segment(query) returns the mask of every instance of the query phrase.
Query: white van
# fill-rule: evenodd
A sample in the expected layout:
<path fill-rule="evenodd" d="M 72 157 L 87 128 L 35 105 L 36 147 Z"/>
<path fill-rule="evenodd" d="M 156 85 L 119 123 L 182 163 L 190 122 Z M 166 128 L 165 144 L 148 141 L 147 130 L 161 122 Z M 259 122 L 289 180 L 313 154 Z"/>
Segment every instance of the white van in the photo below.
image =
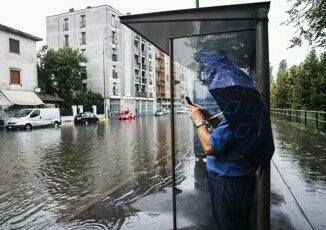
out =
<path fill-rule="evenodd" d="M 30 130 L 34 127 L 45 126 L 50 126 L 57 127 L 62 124 L 61 123 L 61 119 L 60 112 L 58 108 L 32 108 L 28 109 L 22 109 L 15 113 L 13 117 L 10 118 L 5 126 L 7 130 L 13 129 L 17 129 L 21 128 Z"/>

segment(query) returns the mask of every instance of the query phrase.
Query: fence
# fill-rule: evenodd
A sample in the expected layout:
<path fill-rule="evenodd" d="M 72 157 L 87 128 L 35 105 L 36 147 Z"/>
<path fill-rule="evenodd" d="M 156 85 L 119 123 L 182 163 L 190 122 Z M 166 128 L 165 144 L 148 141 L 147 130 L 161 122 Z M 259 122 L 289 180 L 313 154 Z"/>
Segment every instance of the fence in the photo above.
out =
<path fill-rule="evenodd" d="M 303 122 L 305 125 L 314 124 L 317 129 L 321 128 L 326 128 L 326 112 L 324 111 L 301 110 L 289 109 L 271 108 L 270 110 L 272 115 L 273 114 L 278 116 L 282 116 L 287 118 L 291 121 L 298 122 Z"/>

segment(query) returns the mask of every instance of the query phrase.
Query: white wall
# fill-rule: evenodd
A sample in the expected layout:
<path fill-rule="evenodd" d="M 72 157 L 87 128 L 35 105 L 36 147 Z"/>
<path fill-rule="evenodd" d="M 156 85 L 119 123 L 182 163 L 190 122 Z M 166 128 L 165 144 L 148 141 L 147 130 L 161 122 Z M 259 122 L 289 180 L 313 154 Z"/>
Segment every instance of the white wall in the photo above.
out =
<path fill-rule="evenodd" d="M 75 49 L 85 49 L 85 54 L 88 59 L 86 66 L 87 70 L 87 88 L 95 92 L 103 94 L 104 90 L 104 83 L 103 70 L 105 71 L 106 81 L 106 96 L 109 97 L 112 93 L 112 81 L 117 82 L 118 92 L 121 96 L 121 80 L 123 66 L 121 62 L 122 58 L 122 51 L 119 46 L 122 45 L 120 29 L 121 26 L 119 22 L 116 29 L 118 37 L 118 62 L 112 62 L 112 41 L 111 37 L 112 33 L 112 13 L 118 17 L 118 13 L 108 6 L 99 6 L 90 8 L 47 17 L 46 21 L 47 37 L 47 43 L 49 47 L 56 50 L 64 46 L 64 35 L 69 35 L 69 46 Z M 117 67 L 118 75 L 119 79 L 112 79 L 112 66 L 114 63 Z M 86 28 L 80 28 L 81 15 L 85 15 L 86 21 Z M 81 32 L 86 32 L 86 45 L 81 45 Z M 68 18 L 69 30 L 64 32 L 63 28 L 65 18 Z M 103 50 L 105 51 L 104 58 L 105 64 L 103 69 Z"/>
<path fill-rule="evenodd" d="M 36 43 L 35 41 L 22 37 L 0 30 L 0 89 L 17 90 L 33 91 L 38 86 L 37 75 L 37 64 Z M 20 75 L 21 85 L 10 85 L 10 68 L 12 68 L 20 70 Z M 9 52 L 9 38 L 19 40 L 20 44 L 20 54 L 13 53 Z"/>

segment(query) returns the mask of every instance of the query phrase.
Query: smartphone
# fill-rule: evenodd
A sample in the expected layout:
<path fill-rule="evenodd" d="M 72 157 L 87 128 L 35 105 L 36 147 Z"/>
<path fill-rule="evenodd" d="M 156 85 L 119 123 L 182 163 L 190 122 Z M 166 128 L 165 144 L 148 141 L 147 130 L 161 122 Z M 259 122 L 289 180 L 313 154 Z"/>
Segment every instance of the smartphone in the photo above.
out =
<path fill-rule="evenodd" d="M 192 102 L 190 98 L 187 96 L 186 95 L 185 99 L 189 105 L 195 106 Z"/>

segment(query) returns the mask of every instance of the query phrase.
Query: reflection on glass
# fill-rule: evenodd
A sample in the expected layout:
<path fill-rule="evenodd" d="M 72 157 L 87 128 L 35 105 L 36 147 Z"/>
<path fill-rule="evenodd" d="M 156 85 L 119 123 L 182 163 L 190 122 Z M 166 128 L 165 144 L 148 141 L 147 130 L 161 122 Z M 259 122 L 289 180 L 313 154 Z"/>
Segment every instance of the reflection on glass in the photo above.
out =
<path fill-rule="evenodd" d="M 174 54 L 174 76 L 177 83 L 175 86 L 175 103 L 176 121 L 179 115 L 178 108 L 187 106 L 185 98 L 188 96 L 195 103 L 201 105 L 213 115 L 221 114 L 221 110 L 209 92 L 206 84 L 207 78 L 207 70 L 201 61 L 201 54 L 206 53 L 217 53 L 228 58 L 232 62 L 251 77 L 255 80 L 255 30 L 249 30 L 245 31 L 215 34 L 201 36 L 173 39 Z M 198 186 L 198 181 L 202 181 L 206 179 L 205 174 L 205 163 L 196 163 L 195 172 L 194 184 L 191 198 L 193 201 L 193 208 L 199 217 L 201 212 L 205 209 L 206 213 L 211 211 L 210 208 L 204 208 L 200 205 L 200 202 L 209 203 L 208 191 L 201 188 L 206 185 Z M 184 226 L 201 226 L 210 228 L 214 228 L 214 221 L 210 219 L 204 221 L 200 218 L 193 218 L 192 214 L 188 212 L 189 207 L 186 201 L 189 194 L 182 194 L 177 195 L 177 217 L 182 223 L 184 219 L 192 219 Z M 197 157 L 204 157 L 202 149 L 196 132 L 194 132 L 192 137 L 193 141 L 193 151 Z M 190 181 L 186 179 L 177 184 L 177 188 L 188 190 Z M 177 171 L 176 177 L 178 178 L 180 172 Z M 183 67 L 184 71 L 180 72 Z M 193 124 L 189 123 L 190 127 Z M 202 200 L 204 197 L 205 201 Z"/>

